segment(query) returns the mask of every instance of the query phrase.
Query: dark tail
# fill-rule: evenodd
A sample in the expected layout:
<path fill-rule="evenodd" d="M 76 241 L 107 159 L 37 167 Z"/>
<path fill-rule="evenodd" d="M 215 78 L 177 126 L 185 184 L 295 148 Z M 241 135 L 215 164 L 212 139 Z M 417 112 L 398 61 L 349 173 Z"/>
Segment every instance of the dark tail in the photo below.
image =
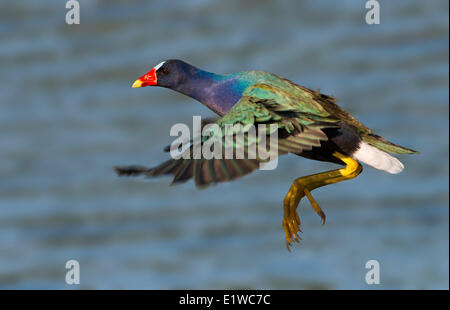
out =
<path fill-rule="evenodd" d="M 373 134 L 370 134 L 362 136 L 362 140 L 370 145 L 379 149 L 386 152 L 397 154 L 415 154 L 420 152 L 404 147 L 400 146 L 386 140 L 380 136 Z"/>

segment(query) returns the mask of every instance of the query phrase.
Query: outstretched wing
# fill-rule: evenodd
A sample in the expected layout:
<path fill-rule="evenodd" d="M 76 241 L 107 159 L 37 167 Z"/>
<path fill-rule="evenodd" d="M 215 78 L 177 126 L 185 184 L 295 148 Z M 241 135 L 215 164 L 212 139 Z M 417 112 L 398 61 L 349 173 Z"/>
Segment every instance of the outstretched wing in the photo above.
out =
<path fill-rule="evenodd" d="M 172 184 L 181 183 L 193 178 L 197 187 L 203 187 L 215 183 L 233 180 L 256 170 L 260 164 L 269 161 L 268 155 L 263 158 L 258 152 L 251 152 L 263 145 L 262 149 L 269 152 L 271 134 L 276 130 L 278 135 L 276 156 L 291 153 L 299 154 L 304 150 L 310 150 L 314 147 L 318 147 L 328 138 L 321 129 L 336 127 L 339 120 L 333 117 L 314 100 L 308 101 L 303 100 L 297 96 L 293 96 L 273 86 L 265 84 L 256 84 L 247 88 L 242 97 L 230 110 L 227 114 L 213 122 L 219 130 L 199 139 L 202 148 L 207 142 L 211 152 L 219 151 L 217 145 L 221 148 L 221 157 L 215 157 L 207 159 L 197 155 L 199 149 L 192 145 L 177 158 L 173 158 L 153 168 L 138 166 L 115 167 L 117 174 L 131 176 L 143 175 L 150 177 L 170 174 L 174 176 Z M 229 148 L 233 149 L 233 159 L 223 159 Z M 235 156 L 239 151 L 245 155 L 240 158 Z M 259 129 L 262 124 L 267 126 L 263 129 Z M 221 144 L 215 144 L 218 140 Z M 242 139 L 238 139 L 239 134 Z"/>

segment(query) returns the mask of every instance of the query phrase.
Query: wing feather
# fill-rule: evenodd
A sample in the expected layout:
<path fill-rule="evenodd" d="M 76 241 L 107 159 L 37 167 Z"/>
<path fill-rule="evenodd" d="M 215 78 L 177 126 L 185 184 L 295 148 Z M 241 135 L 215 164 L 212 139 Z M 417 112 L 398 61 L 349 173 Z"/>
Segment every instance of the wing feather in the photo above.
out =
<path fill-rule="evenodd" d="M 201 138 L 202 146 L 206 141 L 215 142 L 209 139 L 220 139 L 223 156 L 227 148 L 233 147 L 234 158 L 238 149 L 244 148 L 245 159 L 223 159 L 218 158 L 206 159 L 184 159 L 183 156 L 171 159 L 153 168 L 148 168 L 140 166 L 116 167 L 116 172 L 120 175 L 127 175 L 131 176 L 142 175 L 149 177 L 155 177 L 161 175 L 173 175 L 172 184 L 182 183 L 192 178 L 197 186 L 202 187 L 221 182 L 233 180 L 250 173 L 257 169 L 261 163 L 265 162 L 269 159 L 262 159 L 256 151 L 262 140 L 250 138 L 249 130 L 252 125 L 256 128 L 257 137 L 262 136 L 267 150 L 269 145 L 270 129 L 263 133 L 259 131 L 258 124 L 274 125 L 278 132 L 278 156 L 289 153 L 300 154 L 304 150 L 310 150 L 314 147 L 320 147 L 321 142 L 328 139 L 322 129 L 336 127 L 339 120 L 331 115 L 309 96 L 293 96 L 271 85 L 263 84 L 257 84 L 247 88 L 240 100 L 221 118 L 213 120 L 209 119 L 201 125 L 216 123 L 222 131 L 222 135 L 214 135 Z M 236 138 L 231 139 L 231 144 L 225 138 L 227 125 L 241 125 L 233 132 L 243 134 L 244 143 L 239 142 Z M 195 148 L 191 145 L 185 152 L 189 152 L 189 158 L 193 158 Z"/>

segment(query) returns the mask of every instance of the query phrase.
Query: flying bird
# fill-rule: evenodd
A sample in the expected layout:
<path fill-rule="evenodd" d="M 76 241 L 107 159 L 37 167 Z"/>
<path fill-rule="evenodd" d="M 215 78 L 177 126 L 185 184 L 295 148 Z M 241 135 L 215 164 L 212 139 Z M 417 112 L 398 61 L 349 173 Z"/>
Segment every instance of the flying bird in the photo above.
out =
<path fill-rule="evenodd" d="M 311 194 L 312 190 L 330 184 L 352 179 L 359 175 L 363 169 L 360 162 L 395 175 L 402 171 L 404 166 L 398 159 L 389 154 L 408 154 L 419 153 L 414 150 L 394 144 L 375 134 L 353 116 L 336 104 L 336 100 L 332 97 L 299 85 L 277 75 L 260 71 L 247 71 L 224 75 L 217 74 L 201 70 L 183 61 L 172 59 L 160 63 L 134 82 L 133 87 L 158 86 L 168 88 L 188 96 L 202 103 L 216 113 L 220 117 L 204 122 L 215 124 L 223 129 L 228 125 L 242 125 L 241 129 L 245 135 L 245 145 L 262 143 L 250 139 L 248 129 L 250 125 L 268 124 L 276 126 L 278 133 L 278 155 L 291 153 L 310 159 L 341 164 L 343 168 L 301 177 L 294 180 L 284 199 L 284 210 L 282 225 L 285 233 L 286 245 L 289 250 L 293 241 L 300 242 L 301 222 L 297 212 L 297 207 L 301 199 L 306 196 L 315 212 L 320 216 L 323 225 L 325 221 L 325 214 Z M 154 177 L 162 175 L 173 175 L 173 184 L 181 183 L 193 178 L 197 187 L 202 187 L 221 182 L 234 180 L 257 169 L 264 160 L 256 156 L 237 159 L 204 158 L 196 159 L 192 156 L 187 158 L 172 158 L 155 167 L 151 168 L 136 165 L 115 167 L 116 173 L 121 176 L 133 176 L 144 175 L 148 177 Z M 192 155 L 194 146 L 191 144 L 186 151 Z M 202 138 L 200 143 L 205 143 L 208 138 Z"/>

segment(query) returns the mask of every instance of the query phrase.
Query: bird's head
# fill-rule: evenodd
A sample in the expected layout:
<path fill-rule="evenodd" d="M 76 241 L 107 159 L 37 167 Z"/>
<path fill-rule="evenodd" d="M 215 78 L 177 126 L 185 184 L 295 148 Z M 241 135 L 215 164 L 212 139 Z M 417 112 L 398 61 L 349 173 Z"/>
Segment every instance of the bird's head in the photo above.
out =
<path fill-rule="evenodd" d="M 183 82 L 188 72 L 197 69 L 190 65 L 180 60 L 170 59 L 172 60 L 167 60 L 160 63 L 154 67 L 147 73 L 135 81 L 132 86 L 134 88 L 149 86 L 158 86 L 170 88 L 174 89 Z"/>
<path fill-rule="evenodd" d="M 221 115 L 225 114 L 240 97 L 242 92 L 237 92 L 240 88 L 236 86 L 236 80 L 231 80 L 227 83 L 223 82 L 228 78 L 228 75 L 219 75 L 199 69 L 183 61 L 174 59 L 170 59 L 160 63 L 154 67 L 147 73 L 135 81 L 132 87 L 135 88 L 149 86 L 158 86 L 167 88 L 176 91 L 192 98 L 202 103 L 217 113 Z"/>

